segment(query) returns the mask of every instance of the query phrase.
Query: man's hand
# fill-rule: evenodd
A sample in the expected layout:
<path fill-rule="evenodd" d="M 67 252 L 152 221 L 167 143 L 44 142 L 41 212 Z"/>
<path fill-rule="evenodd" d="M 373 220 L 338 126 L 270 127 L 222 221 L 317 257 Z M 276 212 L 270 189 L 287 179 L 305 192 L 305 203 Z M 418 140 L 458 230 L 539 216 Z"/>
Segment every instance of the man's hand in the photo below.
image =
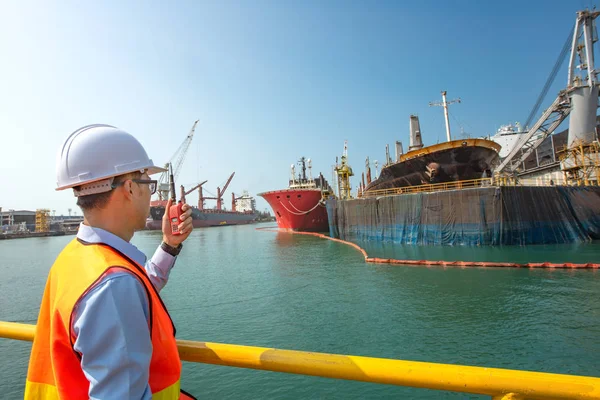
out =
<path fill-rule="evenodd" d="M 192 208 L 186 203 L 183 204 L 182 209 L 183 213 L 180 218 L 180 222 L 178 228 L 181 233 L 178 235 L 173 235 L 171 232 L 171 226 L 169 218 L 169 210 L 172 204 L 172 199 L 168 199 L 162 222 L 163 241 L 168 245 L 172 247 L 177 247 L 189 236 L 193 229 L 192 222 Z"/>

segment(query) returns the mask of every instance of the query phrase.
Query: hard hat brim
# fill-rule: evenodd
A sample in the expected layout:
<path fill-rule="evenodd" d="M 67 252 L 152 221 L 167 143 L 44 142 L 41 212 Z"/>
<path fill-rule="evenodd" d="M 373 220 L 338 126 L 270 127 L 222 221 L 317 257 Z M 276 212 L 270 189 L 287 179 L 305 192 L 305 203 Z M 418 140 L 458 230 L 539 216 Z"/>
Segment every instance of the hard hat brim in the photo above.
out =
<path fill-rule="evenodd" d="M 148 175 L 152 175 L 158 173 L 166 172 L 168 171 L 167 169 L 155 166 L 151 166 L 153 167 L 149 167 L 147 170 Z"/>

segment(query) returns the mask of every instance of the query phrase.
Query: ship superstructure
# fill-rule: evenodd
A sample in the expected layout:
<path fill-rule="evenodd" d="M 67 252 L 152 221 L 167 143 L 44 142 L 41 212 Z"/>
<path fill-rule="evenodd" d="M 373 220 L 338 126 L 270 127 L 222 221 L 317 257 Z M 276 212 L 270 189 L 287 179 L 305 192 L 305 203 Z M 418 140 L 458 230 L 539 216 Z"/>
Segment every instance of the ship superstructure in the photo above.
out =
<path fill-rule="evenodd" d="M 258 195 L 264 198 L 269 204 L 273 210 L 279 228 L 297 231 L 328 232 L 328 218 L 323 199 L 332 194 L 332 190 L 322 174 L 314 180 L 312 176 L 312 167 L 311 160 L 302 157 L 298 162 L 300 169 L 296 176 L 296 165 L 292 164 L 290 170 L 290 177 L 287 188 L 283 189 L 260 193 Z"/>

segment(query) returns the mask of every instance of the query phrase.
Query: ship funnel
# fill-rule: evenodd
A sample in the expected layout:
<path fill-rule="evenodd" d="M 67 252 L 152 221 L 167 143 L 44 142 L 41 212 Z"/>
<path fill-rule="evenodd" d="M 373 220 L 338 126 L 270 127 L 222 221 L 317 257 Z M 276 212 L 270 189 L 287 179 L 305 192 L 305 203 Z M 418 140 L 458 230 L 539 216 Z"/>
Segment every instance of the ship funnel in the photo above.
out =
<path fill-rule="evenodd" d="M 419 121 L 418 116 L 414 115 L 410 115 L 410 142 L 409 151 L 410 151 L 422 148 L 423 146 L 421 135 L 420 125 Z"/>
<path fill-rule="evenodd" d="M 386 144 L 386 165 L 390 165 L 392 163 L 391 160 L 389 148 L 389 146 L 390 145 Z"/>
<path fill-rule="evenodd" d="M 401 141 L 396 141 L 395 148 L 396 150 L 395 161 L 399 163 L 401 155 L 403 155 L 403 146 Z"/>

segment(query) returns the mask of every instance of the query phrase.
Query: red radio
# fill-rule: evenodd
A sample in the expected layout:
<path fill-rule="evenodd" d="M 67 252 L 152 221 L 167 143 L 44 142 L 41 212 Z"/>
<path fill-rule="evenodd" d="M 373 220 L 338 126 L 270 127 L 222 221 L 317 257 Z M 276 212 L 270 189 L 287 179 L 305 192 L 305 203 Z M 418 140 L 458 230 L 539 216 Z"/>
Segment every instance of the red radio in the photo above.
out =
<path fill-rule="evenodd" d="M 182 233 L 179 230 L 178 226 L 181 221 L 180 218 L 183 213 L 182 210 L 183 203 L 182 205 L 181 199 L 177 204 L 175 189 L 174 179 L 172 170 L 172 166 L 169 162 L 169 173 L 171 194 L 172 204 L 169 210 L 164 211 L 168 213 L 171 229 L 172 234 L 177 235 Z"/>

